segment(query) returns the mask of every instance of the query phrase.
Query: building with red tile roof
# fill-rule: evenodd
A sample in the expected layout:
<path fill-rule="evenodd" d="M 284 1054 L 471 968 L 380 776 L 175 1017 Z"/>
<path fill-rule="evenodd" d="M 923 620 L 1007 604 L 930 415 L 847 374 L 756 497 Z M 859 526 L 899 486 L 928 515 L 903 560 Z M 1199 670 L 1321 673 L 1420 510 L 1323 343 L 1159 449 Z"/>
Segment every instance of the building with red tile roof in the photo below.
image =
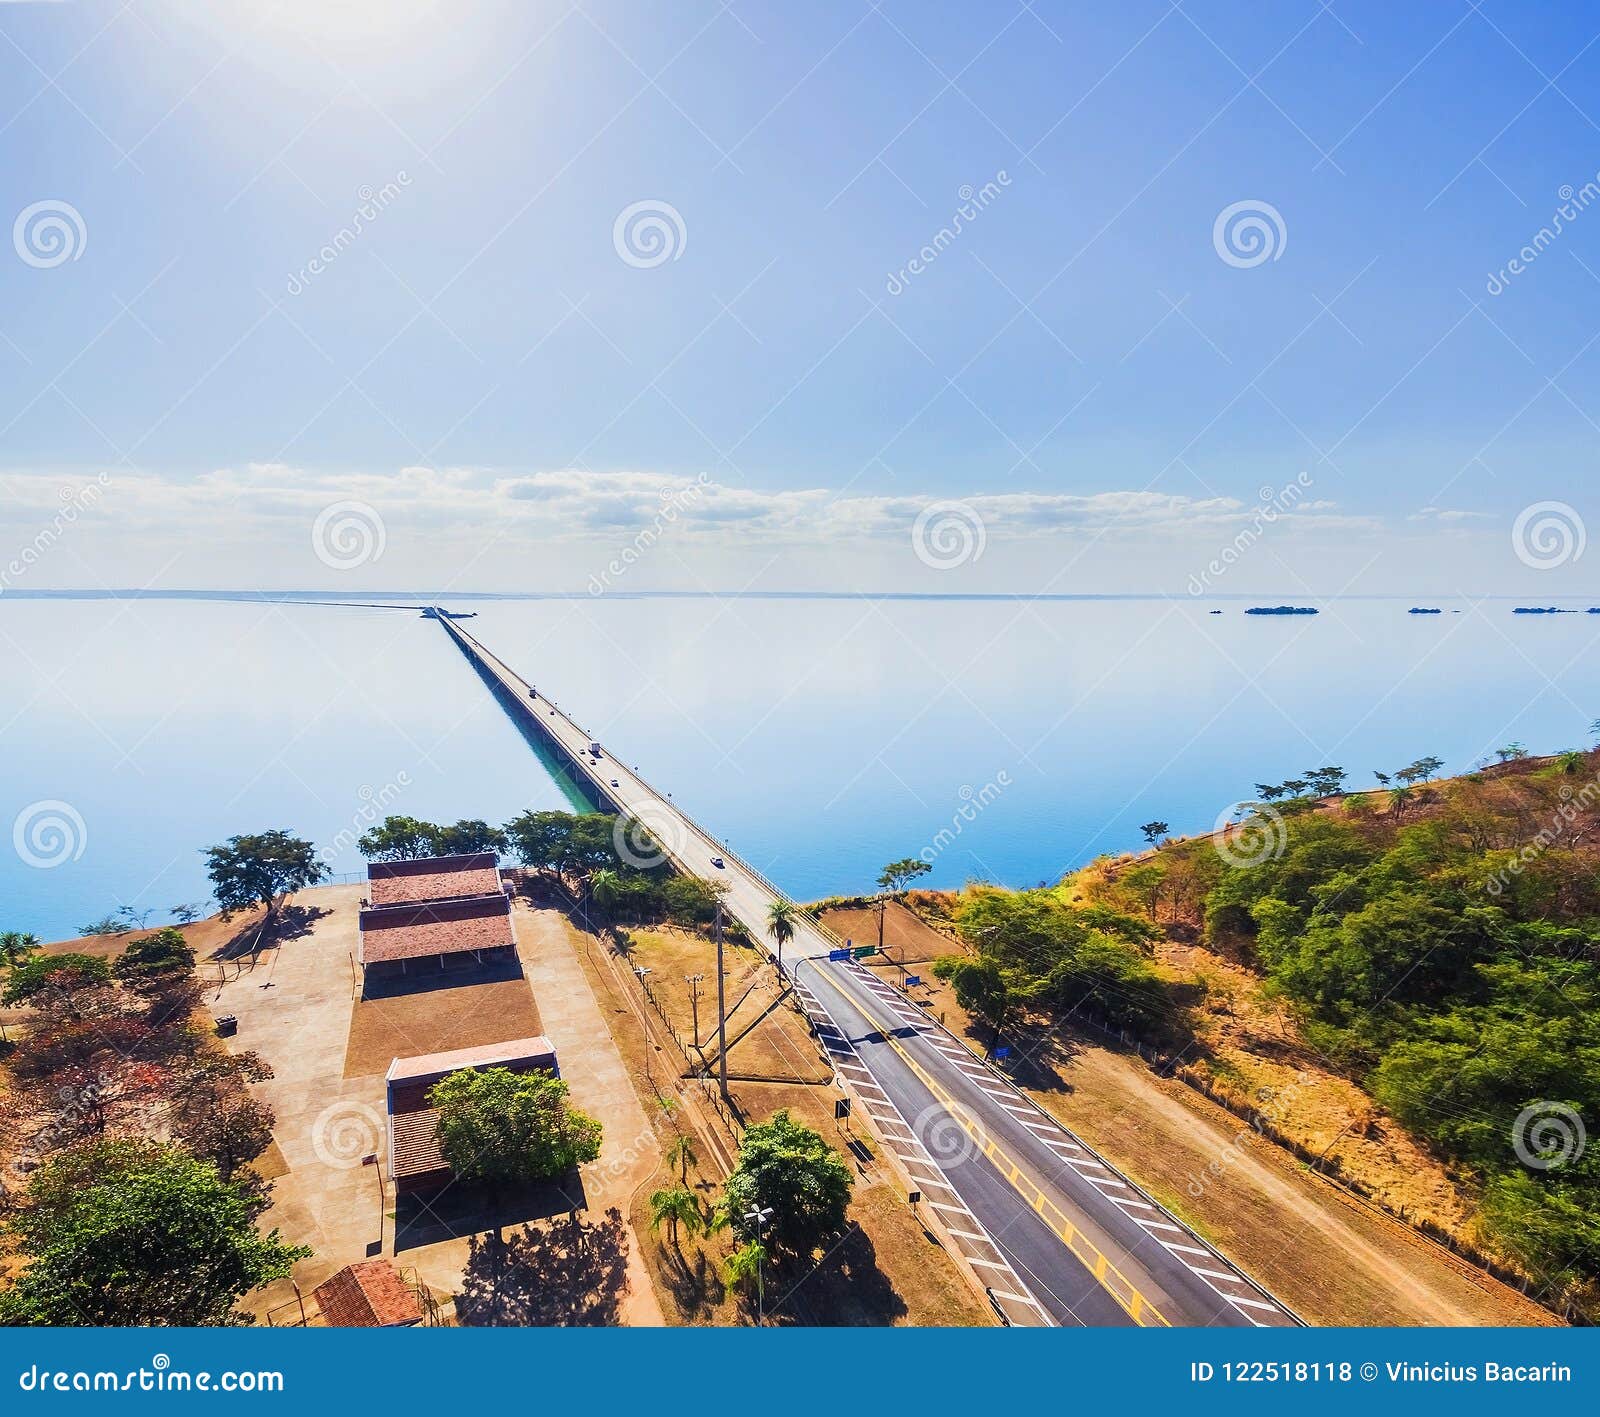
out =
<path fill-rule="evenodd" d="M 393 1060 L 386 1078 L 389 1143 L 389 1172 L 399 1194 L 437 1187 L 450 1179 L 451 1171 L 442 1153 L 437 1136 L 438 1113 L 428 1105 L 428 1093 L 441 1078 L 466 1069 L 502 1068 L 519 1073 L 542 1071 L 560 1075 L 554 1047 L 546 1037 L 534 1037 Z"/>
<path fill-rule="evenodd" d="M 475 853 L 369 865 L 369 898 L 359 915 L 360 940 L 358 960 L 366 972 L 404 974 L 414 967 L 445 967 L 457 957 L 470 956 L 478 963 L 497 953 L 516 952 L 510 900 L 500 878 L 495 854 Z"/>
<path fill-rule="evenodd" d="M 493 894 L 502 891 L 497 855 L 486 852 L 391 862 L 372 862 L 368 866 L 370 906 L 377 907 Z"/>
<path fill-rule="evenodd" d="M 326 1325 L 338 1327 L 372 1327 L 409 1326 L 419 1324 L 423 1316 L 418 1297 L 404 1282 L 392 1264 L 385 1259 L 374 1259 L 347 1266 L 313 1290 L 317 1305 Z"/>

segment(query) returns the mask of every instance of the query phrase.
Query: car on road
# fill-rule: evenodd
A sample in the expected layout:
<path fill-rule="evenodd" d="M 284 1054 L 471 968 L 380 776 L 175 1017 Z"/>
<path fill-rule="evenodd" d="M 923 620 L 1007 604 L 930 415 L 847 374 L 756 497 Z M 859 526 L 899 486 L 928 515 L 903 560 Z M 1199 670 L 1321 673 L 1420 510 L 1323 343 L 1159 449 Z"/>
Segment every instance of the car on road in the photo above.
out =
<path fill-rule="evenodd" d="M 725 869 L 725 864 L 723 858 L 719 856 L 715 856 L 711 858 L 711 865 L 718 870 Z"/>
<path fill-rule="evenodd" d="M 613 778 L 610 781 L 610 786 L 614 788 L 620 787 L 619 779 Z"/>

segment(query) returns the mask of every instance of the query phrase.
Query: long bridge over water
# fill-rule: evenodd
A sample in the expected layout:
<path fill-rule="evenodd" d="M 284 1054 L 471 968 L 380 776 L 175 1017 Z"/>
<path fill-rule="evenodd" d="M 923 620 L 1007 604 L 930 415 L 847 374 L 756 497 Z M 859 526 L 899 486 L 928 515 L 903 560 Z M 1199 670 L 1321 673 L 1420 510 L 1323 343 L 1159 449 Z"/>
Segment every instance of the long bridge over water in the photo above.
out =
<path fill-rule="evenodd" d="M 857 1111 L 865 1113 L 961 1259 L 969 1267 L 1007 1321 L 1017 1325 L 1295 1326 L 1297 1317 L 1222 1255 L 898 991 L 853 960 L 839 959 L 841 940 L 798 910 L 796 932 L 785 961 L 797 996 Z M 768 912 L 789 897 L 601 745 L 602 757 L 591 754 L 591 735 L 438 607 L 428 607 L 524 733 L 549 750 L 592 799 L 642 825 L 679 871 L 717 884 L 725 908 L 768 953 Z"/>

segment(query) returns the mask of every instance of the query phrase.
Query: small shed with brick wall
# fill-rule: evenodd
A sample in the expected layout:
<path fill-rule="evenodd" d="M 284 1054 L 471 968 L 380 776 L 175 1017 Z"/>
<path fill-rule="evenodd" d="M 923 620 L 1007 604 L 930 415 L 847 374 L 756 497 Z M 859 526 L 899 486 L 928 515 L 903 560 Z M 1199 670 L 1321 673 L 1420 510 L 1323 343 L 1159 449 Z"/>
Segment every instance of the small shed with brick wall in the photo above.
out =
<path fill-rule="evenodd" d="M 399 1194 L 435 1188 L 450 1180 L 451 1173 L 440 1148 L 437 1133 L 438 1114 L 427 1102 L 429 1090 L 445 1076 L 467 1069 L 503 1068 L 518 1073 L 541 1071 L 560 1075 L 555 1049 L 547 1038 L 540 1036 L 393 1060 L 387 1075 L 387 1097 L 390 1173 Z"/>

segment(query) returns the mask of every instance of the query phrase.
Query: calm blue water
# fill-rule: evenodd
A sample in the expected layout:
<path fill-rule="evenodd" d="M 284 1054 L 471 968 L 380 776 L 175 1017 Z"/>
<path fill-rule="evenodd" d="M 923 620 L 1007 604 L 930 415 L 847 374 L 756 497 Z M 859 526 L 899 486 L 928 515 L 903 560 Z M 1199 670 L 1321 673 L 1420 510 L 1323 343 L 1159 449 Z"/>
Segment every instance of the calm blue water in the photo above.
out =
<path fill-rule="evenodd" d="M 476 602 L 471 630 L 760 868 L 800 897 L 866 889 L 886 859 L 930 852 L 937 885 L 979 877 L 1030 885 L 1103 852 L 1139 845 L 1138 823 L 1165 818 L 1176 832 L 1205 828 L 1255 783 L 1333 761 L 1351 770 L 1353 784 L 1431 752 L 1459 771 L 1513 738 L 1540 752 L 1581 744 L 1600 707 L 1600 616 L 1514 617 L 1503 600 L 1440 616 L 1406 616 L 1406 602 L 1339 602 L 1314 618 L 1270 619 L 1164 601 L 1011 602 L 641 599 Z M 199 849 L 231 834 L 283 826 L 315 839 L 338 872 L 362 870 L 353 842 L 377 807 L 431 819 L 506 818 L 526 807 L 562 806 L 563 795 L 437 626 L 408 611 L 231 602 L 19 600 L 0 600 L 6 691 L 0 731 L 0 926 L 59 937 L 125 903 L 156 912 L 208 895 Z M 49 816 L 66 823 L 66 839 L 49 835 Z"/>

